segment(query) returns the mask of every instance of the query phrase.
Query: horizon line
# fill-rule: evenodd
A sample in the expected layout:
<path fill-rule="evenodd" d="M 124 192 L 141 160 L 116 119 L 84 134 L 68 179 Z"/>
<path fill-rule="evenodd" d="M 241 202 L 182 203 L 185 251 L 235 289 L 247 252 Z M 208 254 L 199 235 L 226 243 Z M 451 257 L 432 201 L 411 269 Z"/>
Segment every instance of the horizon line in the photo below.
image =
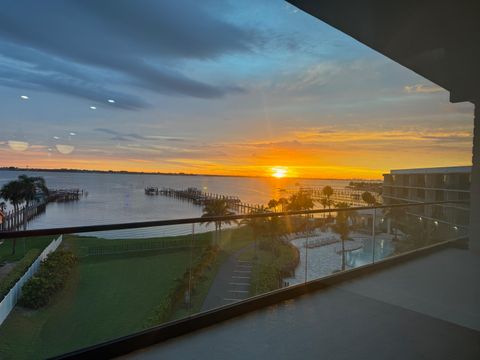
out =
<path fill-rule="evenodd" d="M 28 171 L 51 172 L 79 172 L 100 173 L 127 174 L 150 175 L 184 176 L 195 176 L 218 177 L 227 177 L 250 178 L 273 178 L 272 176 L 264 175 L 244 175 L 222 174 L 189 173 L 183 172 L 159 172 L 139 171 L 117 170 L 103 170 L 89 169 L 67 168 L 43 168 L 27 167 L 5 166 L 0 168 L 0 170 L 9 171 Z M 346 178 L 332 178 L 310 177 L 286 176 L 282 179 L 320 180 L 325 180 L 364 181 L 374 182 L 375 181 L 380 182 L 384 179 Z"/>

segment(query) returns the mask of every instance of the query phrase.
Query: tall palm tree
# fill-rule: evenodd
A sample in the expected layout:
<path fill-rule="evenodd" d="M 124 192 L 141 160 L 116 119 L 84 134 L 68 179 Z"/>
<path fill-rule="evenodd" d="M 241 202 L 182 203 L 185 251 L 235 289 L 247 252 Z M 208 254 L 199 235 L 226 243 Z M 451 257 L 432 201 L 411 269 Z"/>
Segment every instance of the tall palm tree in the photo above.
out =
<path fill-rule="evenodd" d="M 278 201 L 278 205 L 280 205 L 283 213 L 283 210 L 284 212 L 288 204 L 288 199 L 287 199 L 283 197 L 280 197 Z"/>
<path fill-rule="evenodd" d="M 333 203 L 331 202 L 330 202 L 332 195 L 333 197 L 334 191 L 332 187 L 327 185 L 328 186 L 323 187 L 322 192 L 322 193 L 326 198 L 328 201 L 328 207 L 330 208 Z"/>
<path fill-rule="evenodd" d="M 328 207 L 330 209 L 334 202 L 330 199 L 325 196 L 324 195 L 319 201 L 322 206 L 324 210 Z M 330 216 L 330 211 L 328 214 L 329 218 Z"/>
<path fill-rule="evenodd" d="M 267 219 L 264 217 L 252 217 L 243 219 L 240 223 L 247 226 L 251 228 L 254 239 L 254 247 L 255 257 L 256 259 L 257 243 L 258 238 L 264 235 L 267 229 Z M 260 207 L 251 211 L 250 214 L 255 214 L 264 213 L 268 212 L 268 209 L 261 205 Z"/>
<path fill-rule="evenodd" d="M 13 180 L 2 186 L 0 190 L 0 197 L 9 202 L 13 207 L 16 214 L 19 210 L 19 206 L 24 202 L 23 193 L 23 187 L 19 180 Z M 16 238 L 12 238 L 12 254 L 14 255 L 16 251 Z"/>
<path fill-rule="evenodd" d="M 268 203 L 268 205 L 267 203 L 269 209 L 273 209 L 276 213 L 276 208 L 278 207 L 279 203 L 277 200 L 273 199 L 271 199 Z"/>
<path fill-rule="evenodd" d="M 48 189 L 45 181 L 43 177 L 30 177 L 26 175 L 19 175 L 18 180 L 22 186 L 22 194 L 23 198 L 26 203 L 27 207 L 31 204 L 38 192 L 41 192 L 46 195 L 48 194 Z"/>
<path fill-rule="evenodd" d="M 350 230 L 349 219 L 351 215 L 350 211 L 342 211 L 337 213 L 337 217 L 336 215 L 335 223 L 332 227 L 333 231 L 337 233 L 340 236 L 342 248 L 341 253 L 342 262 L 342 266 L 341 270 L 344 271 L 346 267 L 345 250 L 345 241 L 349 239 Z M 336 205 L 337 208 L 348 208 L 349 204 L 341 202 Z"/>
<path fill-rule="evenodd" d="M 3 186 L 0 190 L 0 197 L 9 202 L 13 206 L 15 211 L 18 211 L 20 204 L 24 202 L 23 193 L 23 187 L 20 181 L 16 180 L 12 180 Z"/>
<path fill-rule="evenodd" d="M 296 193 L 291 195 L 287 206 L 287 210 L 290 211 L 299 211 L 313 209 L 314 207 L 314 203 L 312 199 L 310 194 L 304 191 L 301 190 Z"/>
<path fill-rule="evenodd" d="M 372 206 L 376 204 L 377 202 L 375 198 L 370 192 L 366 191 L 364 192 L 363 192 L 361 196 L 363 201 L 369 206 Z"/>
<path fill-rule="evenodd" d="M 232 210 L 231 212 L 228 202 L 223 199 L 213 199 L 215 200 L 208 201 L 205 205 L 203 209 L 203 213 L 202 217 L 224 217 L 236 214 Z M 219 220 L 207 221 L 206 223 L 207 225 L 213 222 L 215 225 L 215 243 L 219 237 L 218 237 L 221 233 L 222 224 L 226 224 L 228 225 L 236 221 L 217 219 Z"/>
<path fill-rule="evenodd" d="M 393 227 L 394 231 L 394 240 L 398 240 L 397 234 L 398 232 L 399 224 L 401 221 L 401 219 L 405 218 L 406 214 L 405 208 L 403 207 L 389 207 L 384 213 L 385 217 L 391 222 L 391 226 Z"/>

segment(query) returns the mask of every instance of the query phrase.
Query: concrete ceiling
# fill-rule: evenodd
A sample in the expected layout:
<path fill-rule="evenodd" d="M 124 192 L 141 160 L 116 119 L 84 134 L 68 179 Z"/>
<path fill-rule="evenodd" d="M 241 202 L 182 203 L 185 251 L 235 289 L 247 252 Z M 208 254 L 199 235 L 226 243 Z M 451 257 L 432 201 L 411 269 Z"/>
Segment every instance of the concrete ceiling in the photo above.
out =
<path fill-rule="evenodd" d="M 366 45 L 419 74 L 449 91 L 451 102 L 469 101 L 475 102 L 480 99 L 480 0 L 298 0 L 287 0 L 293 5 L 347 34 Z"/>

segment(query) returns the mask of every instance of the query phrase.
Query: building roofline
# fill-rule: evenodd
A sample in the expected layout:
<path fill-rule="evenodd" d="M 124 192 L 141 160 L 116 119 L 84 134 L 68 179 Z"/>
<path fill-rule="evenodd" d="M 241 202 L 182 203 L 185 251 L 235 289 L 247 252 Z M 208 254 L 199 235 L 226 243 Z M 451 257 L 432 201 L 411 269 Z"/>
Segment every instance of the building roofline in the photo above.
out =
<path fill-rule="evenodd" d="M 440 174 L 463 173 L 470 173 L 472 166 L 452 166 L 450 167 L 441 167 L 425 168 L 403 169 L 398 169 L 390 170 L 390 172 L 382 175 L 398 175 L 421 174 Z"/>

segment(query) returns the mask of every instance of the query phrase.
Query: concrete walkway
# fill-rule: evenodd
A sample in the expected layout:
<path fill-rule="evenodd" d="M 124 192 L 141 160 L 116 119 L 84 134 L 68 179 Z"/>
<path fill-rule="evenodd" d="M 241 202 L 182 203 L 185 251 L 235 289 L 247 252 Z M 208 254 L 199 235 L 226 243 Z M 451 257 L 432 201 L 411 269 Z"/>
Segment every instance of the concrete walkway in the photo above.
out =
<path fill-rule="evenodd" d="M 247 246 L 231 255 L 220 267 L 218 272 L 210 288 L 201 310 L 204 311 L 230 304 L 248 297 L 250 292 L 250 280 L 252 265 L 251 261 L 245 261 L 239 260 L 239 257 L 246 251 L 252 248 L 252 246 Z"/>

